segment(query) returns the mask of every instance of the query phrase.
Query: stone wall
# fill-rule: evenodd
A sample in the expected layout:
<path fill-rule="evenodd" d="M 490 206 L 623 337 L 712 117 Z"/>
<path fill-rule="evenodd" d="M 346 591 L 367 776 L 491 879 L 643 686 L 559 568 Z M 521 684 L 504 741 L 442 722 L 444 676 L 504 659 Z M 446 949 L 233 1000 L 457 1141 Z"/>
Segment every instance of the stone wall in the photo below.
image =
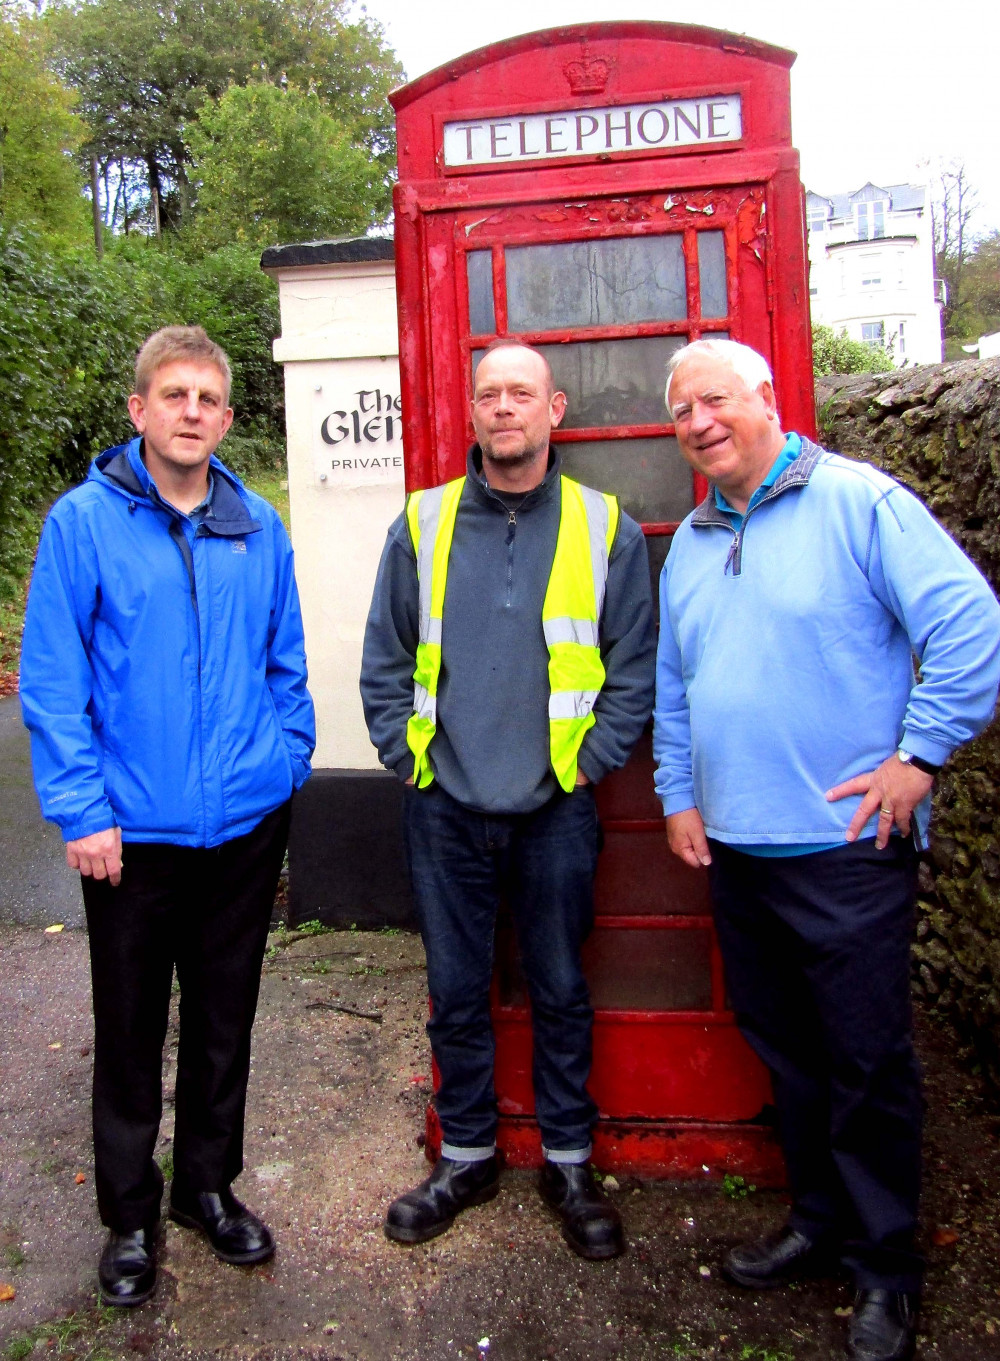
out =
<path fill-rule="evenodd" d="M 1000 359 L 921 366 L 889 374 L 833 376 L 817 380 L 816 393 L 820 440 L 828 447 L 875 464 L 915 491 L 1000 592 Z M 952 1017 L 974 1048 L 985 1074 L 1000 1094 L 1000 719 L 975 742 L 955 754 L 938 780 L 930 859 L 922 868 L 914 972 L 917 993 Z"/>

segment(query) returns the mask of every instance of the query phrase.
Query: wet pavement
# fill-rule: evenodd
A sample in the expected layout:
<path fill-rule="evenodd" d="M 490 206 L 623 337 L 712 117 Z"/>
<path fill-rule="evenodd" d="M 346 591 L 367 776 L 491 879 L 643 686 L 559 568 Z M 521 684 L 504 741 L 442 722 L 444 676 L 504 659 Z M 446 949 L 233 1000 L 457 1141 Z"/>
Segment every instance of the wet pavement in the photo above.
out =
<path fill-rule="evenodd" d="M 572 1255 L 527 1171 L 506 1171 L 498 1199 L 466 1214 L 442 1237 L 412 1249 L 389 1243 L 380 1228 L 388 1200 L 427 1175 L 420 1141 L 430 1080 L 423 953 L 418 938 L 400 932 L 274 932 L 264 967 L 247 1113 L 246 1168 L 235 1189 L 273 1228 L 279 1247 L 272 1264 L 236 1269 L 217 1262 L 198 1235 L 166 1223 L 161 1237 L 159 1286 L 153 1301 L 131 1312 L 97 1308 L 94 1271 L 103 1236 L 94 1201 L 89 1102 L 92 1032 L 86 935 L 79 925 L 79 887 L 62 862 L 61 841 L 38 818 L 15 700 L 0 705 L 0 1107 L 0 1357 L 57 1356 L 63 1361 L 120 1361 L 134 1357 L 280 1361 L 300 1356 L 332 1361 L 583 1361 L 689 1358 L 693 1361 L 826 1361 L 841 1357 L 851 1295 L 843 1281 L 816 1281 L 757 1296 L 728 1287 L 717 1268 L 728 1245 L 779 1225 L 787 1211 L 783 1195 L 719 1183 L 677 1184 L 621 1176 L 607 1187 L 623 1214 L 630 1245 L 624 1258 L 598 1265 Z M 929 1083 L 924 1241 L 930 1263 L 921 1355 L 940 1361 L 1000 1361 L 1000 1123 L 949 1032 L 923 1016 L 917 1033 Z M 169 1174 L 177 1029 L 176 1007 L 166 1043 L 164 1116 L 157 1154 Z"/>

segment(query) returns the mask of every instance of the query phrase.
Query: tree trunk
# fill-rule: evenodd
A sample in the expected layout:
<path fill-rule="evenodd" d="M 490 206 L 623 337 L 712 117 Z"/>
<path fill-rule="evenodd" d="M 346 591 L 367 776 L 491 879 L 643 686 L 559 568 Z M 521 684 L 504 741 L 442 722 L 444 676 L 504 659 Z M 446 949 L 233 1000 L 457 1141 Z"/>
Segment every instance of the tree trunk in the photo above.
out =
<path fill-rule="evenodd" d="M 103 258 L 103 246 L 102 217 L 100 204 L 98 172 L 96 158 L 90 157 L 90 181 L 92 197 L 92 207 L 94 238 L 96 255 L 99 260 Z"/>

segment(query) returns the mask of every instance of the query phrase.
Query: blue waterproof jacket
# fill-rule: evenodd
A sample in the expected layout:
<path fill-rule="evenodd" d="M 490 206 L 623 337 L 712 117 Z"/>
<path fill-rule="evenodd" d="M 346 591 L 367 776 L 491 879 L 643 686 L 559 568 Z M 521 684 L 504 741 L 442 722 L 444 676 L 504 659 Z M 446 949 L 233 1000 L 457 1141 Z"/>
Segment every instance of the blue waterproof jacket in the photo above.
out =
<path fill-rule="evenodd" d="M 102 454 L 92 465 L 87 481 L 56 502 L 43 530 L 26 613 L 20 683 L 23 716 L 31 734 L 34 775 L 43 813 L 70 841 L 118 824 L 124 839 L 209 848 L 246 833 L 306 780 L 315 739 L 313 705 L 307 691 L 303 634 L 289 539 L 273 507 L 247 489 L 214 457 L 211 514 L 198 526 L 162 501 L 142 461 L 139 438 Z"/>

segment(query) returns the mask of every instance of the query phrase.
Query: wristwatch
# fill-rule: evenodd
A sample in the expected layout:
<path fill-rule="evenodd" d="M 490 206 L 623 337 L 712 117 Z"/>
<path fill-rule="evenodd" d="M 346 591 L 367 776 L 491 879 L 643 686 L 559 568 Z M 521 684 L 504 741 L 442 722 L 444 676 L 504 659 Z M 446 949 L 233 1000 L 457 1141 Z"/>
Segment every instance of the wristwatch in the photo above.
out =
<path fill-rule="evenodd" d="M 898 759 L 904 764 L 908 764 L 933 777 L 939 773 L 941 766 L 933 764 L 921 758 L 916 756 L 900 747 L 897 752 Z"/>

